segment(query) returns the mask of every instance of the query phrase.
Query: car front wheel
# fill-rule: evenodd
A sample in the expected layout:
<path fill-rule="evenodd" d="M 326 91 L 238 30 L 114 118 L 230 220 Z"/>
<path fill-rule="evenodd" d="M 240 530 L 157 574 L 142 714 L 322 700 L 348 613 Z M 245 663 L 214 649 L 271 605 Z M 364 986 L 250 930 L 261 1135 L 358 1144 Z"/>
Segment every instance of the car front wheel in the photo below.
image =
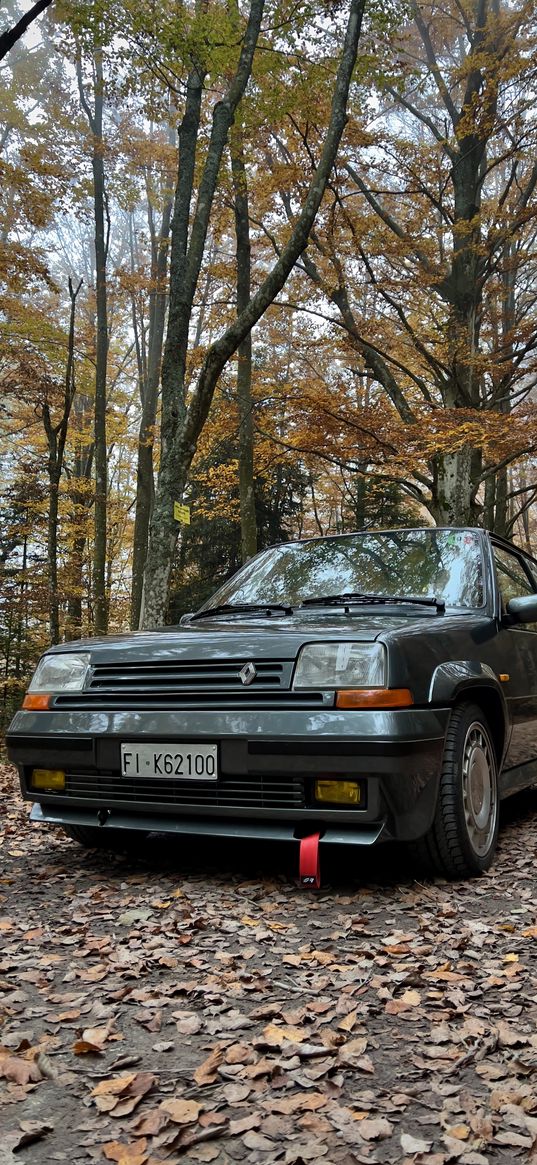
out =
<path fill-rule="evenodd" d="M 464 878 L 480 874 L 489 868 L 493 860 L 497 843 L 499 820 L 498 771 L 497 761 L 487 722 L 480 708 L 472 704 L 460 704 L 453 709 L 447 732 L 435 819 L 429 831 L 416 847 L 418 855 L 430 871 L 450 879 Z"/>
<path fill-rule="evenodd" d="M 93 848 L 133 852 L 144 840 L 148 836 L 147 831 L 137 830 L 105 829 L 99 826 L 63 825 L 63 831 L 69 838 L 85 848 Z"/>

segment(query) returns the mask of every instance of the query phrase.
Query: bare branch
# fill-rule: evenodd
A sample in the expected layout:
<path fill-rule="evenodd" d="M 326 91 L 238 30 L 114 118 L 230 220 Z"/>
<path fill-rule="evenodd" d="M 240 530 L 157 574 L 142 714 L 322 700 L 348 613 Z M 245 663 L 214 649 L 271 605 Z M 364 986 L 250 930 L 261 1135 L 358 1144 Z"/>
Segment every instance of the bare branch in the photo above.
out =
<path fill-rule="evenodd" d="M 0 36 L 0 60 L 3 60 L 7 54 L 24 34 L 28 28 L 41 13 L 51 4 L 52 0 L 36 0 L 32 7 L 20 19 L 13 27 L 3 32 Z"/>

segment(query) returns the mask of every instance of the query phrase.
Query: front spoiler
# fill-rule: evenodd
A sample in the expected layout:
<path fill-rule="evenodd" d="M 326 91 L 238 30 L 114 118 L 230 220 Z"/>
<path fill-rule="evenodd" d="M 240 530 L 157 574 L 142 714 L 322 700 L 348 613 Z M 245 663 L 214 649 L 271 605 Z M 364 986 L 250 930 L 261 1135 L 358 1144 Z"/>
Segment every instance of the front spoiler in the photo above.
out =
<path fill-rule="evenodd" d="M 296 841 L 304 837 L 304 829 L 290 823 L 282 823 L 258 819 L 239 820 L 189 817 L 184 819 L 150 814 L 131 815 L 124 812 L 110 811 L 106 821 L 102 822 L 97 813 L 67 807 L 56 810 L 49 804 L 43 806 L 34 802 L 29 819 L 39 823 L 101 827 L 104 835 L 108 829 L 131 830 L 136 829 L 152 832 L 251 840 Z M 360 846 L 371 846 L 380 839 L 384 826 L 382 822 L 369 827 L 353 828 L 330 826 L 321 830 L 320 843 L 325 844 Z"/>

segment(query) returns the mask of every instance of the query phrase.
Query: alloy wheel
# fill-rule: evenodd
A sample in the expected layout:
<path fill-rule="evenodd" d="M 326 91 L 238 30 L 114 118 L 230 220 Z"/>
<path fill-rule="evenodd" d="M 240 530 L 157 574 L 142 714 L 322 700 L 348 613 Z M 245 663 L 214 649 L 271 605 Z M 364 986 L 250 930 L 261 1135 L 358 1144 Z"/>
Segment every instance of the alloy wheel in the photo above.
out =
<path fill-rule="evenodd" d="M 491 743 L 481 724 L 474 722 L 468 728 L 464 743 L 462 758 L 462 782 L 463 808 L 468 838 L 475 853 L 481 857 L 486 855 L 495 836 L 498 810 L 498 802 L 495 763 Z"/>

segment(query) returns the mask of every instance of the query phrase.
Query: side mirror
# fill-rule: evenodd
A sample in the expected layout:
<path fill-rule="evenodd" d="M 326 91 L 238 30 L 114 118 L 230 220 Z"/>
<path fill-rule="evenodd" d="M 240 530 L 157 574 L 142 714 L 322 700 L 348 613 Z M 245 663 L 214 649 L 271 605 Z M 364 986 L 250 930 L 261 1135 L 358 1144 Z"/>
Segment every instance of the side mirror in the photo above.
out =
<path fill-rule="evenodd" d="M 179 623 L 180 626 L 188 625 L 190 621 L 194 612 L 184 613 L 180 618 Z"/>
<path fill-rule="evenodd" d="M 537 594 L 514 597 L 508 601 L 506 608 L 506 612 L 514 621 L 522 623 L 529 622 L 537 622 Z"/>

